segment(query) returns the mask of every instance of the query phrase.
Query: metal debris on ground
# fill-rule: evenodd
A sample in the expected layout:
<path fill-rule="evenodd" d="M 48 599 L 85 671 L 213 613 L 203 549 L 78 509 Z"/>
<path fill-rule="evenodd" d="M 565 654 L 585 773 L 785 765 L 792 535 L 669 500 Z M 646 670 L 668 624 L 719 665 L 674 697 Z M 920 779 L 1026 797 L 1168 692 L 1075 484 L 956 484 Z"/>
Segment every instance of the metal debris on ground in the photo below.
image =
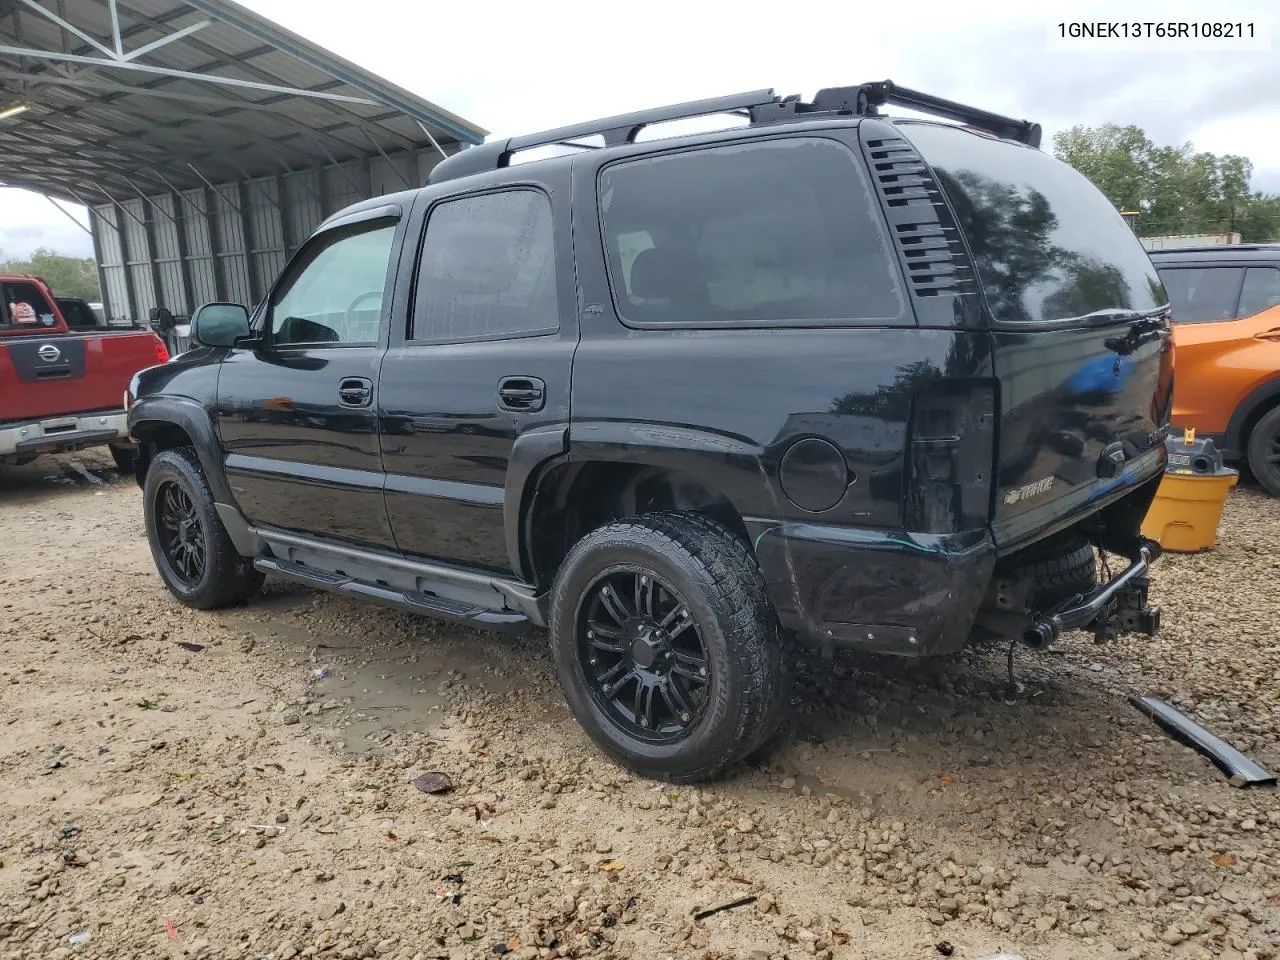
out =
<path fill-rule="evenodd" d="M 1141 697 L 1129 696 L 1130 703 L 1149 716 L 1176 739 L 1198 751 L 1212 761 L 1228 777 L 1232 786 L 1276 786 L 1276 778 L 1233 747 L 1200 726 L 1178 710 L 1154 697 Z"/>
<path fill-rule="evenodd" d="M 748 896 L 722 905 L 704 910 L 695 914 L 693 920 L 697 922 L 719 913 L 753 904 L 758 898 L 755 896 Z"/>

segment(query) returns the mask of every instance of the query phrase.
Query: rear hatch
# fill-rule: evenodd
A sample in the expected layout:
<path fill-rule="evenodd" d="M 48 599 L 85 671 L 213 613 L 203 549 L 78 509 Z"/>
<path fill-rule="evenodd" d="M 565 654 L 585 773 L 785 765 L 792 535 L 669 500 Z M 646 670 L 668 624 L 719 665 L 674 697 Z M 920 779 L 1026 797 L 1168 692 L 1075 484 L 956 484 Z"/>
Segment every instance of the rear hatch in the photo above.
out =
<path fill-rule="evenodd" d="M 1033 148 L 942 124 L 903 122 L 899 128 L 933 168 L 963 233 L 991 320 L 992 372 L 998 384 L 997 443 L 991 529 L 1002 552 L 1044 536 L 1100 508 L 1164 469 L 1163 429 L 1171 407 L 1173 364 L 1167 296 L 1145 250 L 1105 196 L 1069 166 Z"/>

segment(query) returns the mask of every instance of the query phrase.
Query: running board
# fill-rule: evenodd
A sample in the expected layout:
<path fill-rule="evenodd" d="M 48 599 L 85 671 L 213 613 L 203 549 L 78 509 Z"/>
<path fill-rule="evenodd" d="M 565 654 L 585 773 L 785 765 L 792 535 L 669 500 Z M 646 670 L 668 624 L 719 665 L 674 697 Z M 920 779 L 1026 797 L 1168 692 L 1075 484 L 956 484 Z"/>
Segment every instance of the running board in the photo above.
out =
<path fill-rule="evenodd" d="M 332 591 L 446 621 L 485 630 L 507 632 L 520 631 L 534 625 L 524 613 L 510 610 L 496 610 L 423 592 L 401 590 L 395 587 L 371 583 L 274 557 L 260 557 L 254 560 L 254 567 L 264 573 L 277 575 L 311 587 Z"/>

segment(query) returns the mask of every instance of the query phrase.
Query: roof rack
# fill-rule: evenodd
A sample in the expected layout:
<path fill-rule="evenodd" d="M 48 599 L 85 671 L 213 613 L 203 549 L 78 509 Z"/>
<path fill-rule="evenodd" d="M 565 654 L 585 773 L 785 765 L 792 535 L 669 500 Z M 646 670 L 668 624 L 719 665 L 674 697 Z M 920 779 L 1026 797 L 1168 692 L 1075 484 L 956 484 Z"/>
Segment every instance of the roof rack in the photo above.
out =
<path fill-rule="evenodd" d="M 737 115 L 748 119 L 751 125 L 852 116 L 879 116 L 878 107 L 893 104 L 955 121 L 1038 149 L 1041 141 L 1041 125 L 1025 120 L 1015 119 L 896 85 L 888 80 L 820 90 L 812 102 L 801 101 L 798 95 L 779 97 L 770 89 L 686 102 L 495 141 L 461 151 L 435 165 L 426 182 L 432 184 L 505 167 L 516 152 L 555 144 L 593 150 L 595 145 L 578 141 L 601 136 L 606 147 L 633 143 L 644 128 L 654 124 L 719 114 Z"/>

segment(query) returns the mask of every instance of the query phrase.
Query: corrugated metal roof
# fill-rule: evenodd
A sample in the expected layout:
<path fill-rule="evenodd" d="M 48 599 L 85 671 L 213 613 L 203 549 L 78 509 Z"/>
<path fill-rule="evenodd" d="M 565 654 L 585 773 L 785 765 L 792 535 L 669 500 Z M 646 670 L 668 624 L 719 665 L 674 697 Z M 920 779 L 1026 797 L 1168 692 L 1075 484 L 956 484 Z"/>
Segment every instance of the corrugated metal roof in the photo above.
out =
<path fill-rule="evenodd" d="M 28 110 L 0 121 L 0 182 L 32 188 L 50 195 L 93 203 L 170 190 L 275 174 L 432 146 L 432 139 L 450 154 L 463 144 L 482 143 L 485 130 L 337 56 L 229 0 L 0 0 L 0 113 L 19 105 Z"/>

